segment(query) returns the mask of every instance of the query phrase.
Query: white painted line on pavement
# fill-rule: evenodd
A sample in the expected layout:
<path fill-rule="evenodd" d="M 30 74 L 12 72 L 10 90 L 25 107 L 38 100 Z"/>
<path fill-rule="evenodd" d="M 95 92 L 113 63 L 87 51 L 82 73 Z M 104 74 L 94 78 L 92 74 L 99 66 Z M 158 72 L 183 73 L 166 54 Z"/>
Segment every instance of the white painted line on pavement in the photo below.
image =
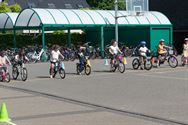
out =
<path fill-rule="evenodd" d="M 18 125 L 12 122 L 7 122 L 8 124 L 13 125 Z"/>

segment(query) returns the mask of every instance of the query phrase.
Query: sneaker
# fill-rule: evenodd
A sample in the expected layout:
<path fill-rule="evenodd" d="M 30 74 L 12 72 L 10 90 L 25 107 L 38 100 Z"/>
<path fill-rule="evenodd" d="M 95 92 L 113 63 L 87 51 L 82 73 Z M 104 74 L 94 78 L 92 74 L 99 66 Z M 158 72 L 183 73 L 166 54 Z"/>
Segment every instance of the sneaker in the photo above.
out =
<path fill-rule="evenodd" d="M 50 78 L 53 78 L 52 74 L 51 76 L 50 74 Z"/>

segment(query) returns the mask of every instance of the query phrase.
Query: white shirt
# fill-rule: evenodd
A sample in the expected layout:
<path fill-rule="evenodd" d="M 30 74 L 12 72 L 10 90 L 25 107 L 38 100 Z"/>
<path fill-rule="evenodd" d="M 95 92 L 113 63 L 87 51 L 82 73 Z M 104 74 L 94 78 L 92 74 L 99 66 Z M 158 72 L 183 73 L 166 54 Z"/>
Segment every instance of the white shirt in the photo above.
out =
<path fill-rule="evenodd" d="M 146 51 L 147 53 L 148 49 L 147 47 L 140 47 L 139 50 L 141 56 L 146 56 Z"/>
<path fill-rule="evenodd" d="M 110 48 L 114 54 L 118 54 L 119 50 L 119 47 L 117 46 L 113 47 L 115 46 L 110 46 Z"/>
<path fill-rule="evenodd" d="M 0 65 L 6 65 L 6 63 L 7 61 L 10 65 L 10 62 L 7 56 L 1 57 L 0 55 Z"/>
<path fill-rule="evenodd" d="M 55 62 L 59 60 L 59 55 L 61 55 L 60 51 L 58 50 L 57 52 L 53 50 L 52 49 L 51 55 L 51 59 L 49 59 L 53 62 Z"/>

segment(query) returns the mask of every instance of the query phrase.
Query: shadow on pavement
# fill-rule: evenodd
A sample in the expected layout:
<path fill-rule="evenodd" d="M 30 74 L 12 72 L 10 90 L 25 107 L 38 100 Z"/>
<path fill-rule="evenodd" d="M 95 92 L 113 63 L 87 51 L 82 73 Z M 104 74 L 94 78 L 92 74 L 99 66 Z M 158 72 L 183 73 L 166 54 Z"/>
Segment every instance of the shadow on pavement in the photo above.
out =
<path fill-rule="evenodd" d="M 101 112 L 101 110 L 86 110 L 82 111 L 79 111 L 65 112 L 54 113 L 42 114 L 27 116 L 15 117 L 11 119 L 14 119 L 16 121 L 24 120 L 37 119 L 43 118 L 56 117 L 69 115 L 84 114 L 90 113 Z"/>
<path fill-rule="evenodd" d="M 35 78 L 40 78 L 47 79 L 51 77 L 49 76 L 38 76 Z"/>

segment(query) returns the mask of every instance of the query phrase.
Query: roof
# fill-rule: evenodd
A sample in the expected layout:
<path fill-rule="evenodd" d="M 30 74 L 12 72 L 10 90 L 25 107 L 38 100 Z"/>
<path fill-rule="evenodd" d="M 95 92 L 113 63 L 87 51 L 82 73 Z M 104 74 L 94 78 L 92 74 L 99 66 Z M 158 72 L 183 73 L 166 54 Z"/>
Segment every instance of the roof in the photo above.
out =
<path fill-rule="evenodd" d="M 10 30 L 8 29 L 12 30 L 16 21 L 16 19 L 18 15 L 18 13 L 0 13 L 0 21 L 1 19 L 0 24 L 0 30 L 6 30 L 4 29 L 8 30 Z"/>
<path fill-rule="evenodd" d="M 48 26 L 82 26 L 80 27 L 95 26 L 99 25 L 102 26 L 107 26 L 114 25 L 115 23 L 114 15 L 114 11 L 102 10 L 75 10 L 71 9 L 67 10 L 63 9 L 40 9 L 34 8 L 36 9 L 26 9 L 21 12 L 18 17 L 15 26 L 18 27 L 38 27 L 43 25 Z M 166 16 L 159 12 L 149 12 L 144 16 L 128 16 L 120 18 L 118 20 L 119 25 L 171 25 L 170 21 L 169 20 Z M 119 11 L 118 16 L 123 16 L 128 15 L 127 11 Z"/>
<path fill-rule="evenodd" d="M 23 9 L 30 8 L 46 8 L 61 9 L 75 9 L 84 8 L 88 8 L 89 6 L 86 1 L 87 0 L 9 0 L 8 4 L 11 5 L 16 3 L 20 4 Z"/>

